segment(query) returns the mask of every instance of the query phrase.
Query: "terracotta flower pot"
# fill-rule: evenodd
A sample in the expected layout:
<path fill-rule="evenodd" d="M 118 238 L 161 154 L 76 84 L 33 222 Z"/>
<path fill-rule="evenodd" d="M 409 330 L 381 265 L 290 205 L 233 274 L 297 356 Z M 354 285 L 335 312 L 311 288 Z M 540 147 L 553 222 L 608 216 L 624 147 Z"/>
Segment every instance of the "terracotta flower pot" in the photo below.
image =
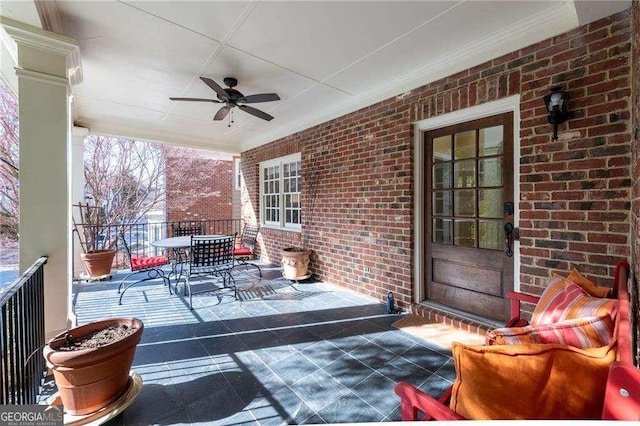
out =
<path fill-rule="evenodd" d="M 72 415 L 86 415 L 97 411 L 114 401 L 127 389 L 130 369 L 134 358 L 136 347 L 141 338 L 144 326 L 141 320 L 134 318 L 112 318 L 91 323 L 71 329 L 54 337 L 44 348 L 43 353 L 48 367 L 52 369 L 61 400 L 66 412 Z M 76 342 L 91 333 L 98 331 L 113 325 L 124 325 L 136 329 L 133 333 L 125 338 L 101 347 L 71 351 L 62 351 L 58 350 L 65 342 L 65 335 L 70 334 Z"/>
<path fill-rule="evenodd" d="M 116 251 L 111 249 L 107 250 L 102 250 L 90 251 L 86 253 L 81 253 L 81 257 L 84 263 L 90 277 L 97 277 L 110 274 L 113 261 Z"/>
<path fill-rule="evenodd" d="M 283 277 L 292 280 L 301 280 L 309 277 L 308 271 L 309 259 L 311 252 L 312 251 L 299 248 L 291 247 L 282 249 L 282 257 Z"/>

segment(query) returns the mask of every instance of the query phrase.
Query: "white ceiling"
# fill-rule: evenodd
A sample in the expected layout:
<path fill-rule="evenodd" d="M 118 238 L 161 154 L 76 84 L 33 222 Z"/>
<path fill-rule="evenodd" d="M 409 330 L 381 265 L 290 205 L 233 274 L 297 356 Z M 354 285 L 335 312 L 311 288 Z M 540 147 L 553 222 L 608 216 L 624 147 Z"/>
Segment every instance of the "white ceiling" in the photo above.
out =
<path fill-rule="evenodd" d="M 240 152 L 401 93 L 629 7 L 632 1 L 464 1 L 179 1 L 50 1 L 42 10 L 47 29 L 54 30 L 59 19 L 59 32 L 80 41 L 83 82 L 74 87 L 74 121 L 94 132 L 235 152 Z M 220 104 L 170 101 L 169 97 L 198 97 L 215 99 L 215 93 L 197 77 L 206 76 L 222 85 L 226 75 L 238 78 L 237 89 L 246 95 L 273 92 L 280 94 L 281 101 L 252 105 L 276 117 L 270 123 L 234 108 L 234 123 L 228 128 L 227 120 L 214 122 L 212 118 Z M 10 18 L 42 28 L 33 1 L 1 1 L 0 12 Z"/>

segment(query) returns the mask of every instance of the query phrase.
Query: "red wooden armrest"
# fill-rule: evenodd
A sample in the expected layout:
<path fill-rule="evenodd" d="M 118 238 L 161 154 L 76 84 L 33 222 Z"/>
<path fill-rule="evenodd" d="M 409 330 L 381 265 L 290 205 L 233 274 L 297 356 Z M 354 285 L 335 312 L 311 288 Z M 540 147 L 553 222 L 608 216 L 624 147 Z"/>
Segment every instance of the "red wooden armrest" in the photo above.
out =
<path fill-rule="evenodd" d="M 535 304 L 539 301 L 539 297 L 523 293 L 515 292 L 507 292 L 506 296 L 510 301 L 510 312 L 511 320 L 504 327 L 520 327 L 528 325 L 528 321 L 520 319 L 521 306 L 521 302 Z"/>
<path fill-rule="evenodd" d="M 610 369 L 606 389 L 602 420 L 640 420 L 640 370 L 629 363 L 615 361 Z"/>
<path fill-rule="evenodd" d="M 403 421 L 420 420 L 464 420 L 464 418 L 453 411 L 447 405 L 451 395 L 451 388 L 438 400 L 430 396 L 408 383 L 404 382 L 399 382 L 394 389 L 395 393 L 401 398 L 401 418 Z M 418 419 L 418 410 L 426 414 L 423 419 Z"/>

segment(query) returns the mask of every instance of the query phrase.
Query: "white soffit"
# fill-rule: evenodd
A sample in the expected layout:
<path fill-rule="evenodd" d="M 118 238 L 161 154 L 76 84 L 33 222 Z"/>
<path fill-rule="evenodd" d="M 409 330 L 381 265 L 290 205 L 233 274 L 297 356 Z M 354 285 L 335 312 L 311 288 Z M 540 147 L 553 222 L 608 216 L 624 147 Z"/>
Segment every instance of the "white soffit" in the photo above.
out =
<path fill-rule="evenodd" d="M 40 8 L 46 22 L 61 22 L 65 35 L 80 41 L 84 81 L 74 88 L 74 119 L 94 132 L 238 153 L 348 113 L 577 27 L 581 24 L 627 9 L 631 1 L 549 0 L 491 1 L 469 0 L 425 1 L 73 1 L 59 0 Z M 235 109 L 232 128 L 226 120 L 214 122 L 212 118 L 221 105 L 213 103 L 170 102 L 169 97 L 194 97 L 216 99 L 215 93 L 198 78 L 208 76 L 222 85 L 225 76 L 238 78 L 237 90 L 246 95 L 276 92 L 282 100 L 252 105 L 276 117 L 269 122 Z M 1 0 L 0 11 L 19 21 L 34 24 L 35 8 L 32 1 Z M 12 70 L 4 64 L 7 51 L 2 51 L 2 74 L 10 75 Z"/>

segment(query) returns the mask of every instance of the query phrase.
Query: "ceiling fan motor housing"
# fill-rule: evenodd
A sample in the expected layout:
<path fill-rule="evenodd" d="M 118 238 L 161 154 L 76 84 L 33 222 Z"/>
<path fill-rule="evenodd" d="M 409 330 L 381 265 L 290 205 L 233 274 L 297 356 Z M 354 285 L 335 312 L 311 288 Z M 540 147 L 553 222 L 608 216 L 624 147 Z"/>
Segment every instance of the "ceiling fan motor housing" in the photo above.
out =
<path fill-rule="evenodd" d="M 223 80 L 224 84 L 231 88 L 235 87 L 238 83 L 237 79 L 232 77 L 225 77 Z"/>

